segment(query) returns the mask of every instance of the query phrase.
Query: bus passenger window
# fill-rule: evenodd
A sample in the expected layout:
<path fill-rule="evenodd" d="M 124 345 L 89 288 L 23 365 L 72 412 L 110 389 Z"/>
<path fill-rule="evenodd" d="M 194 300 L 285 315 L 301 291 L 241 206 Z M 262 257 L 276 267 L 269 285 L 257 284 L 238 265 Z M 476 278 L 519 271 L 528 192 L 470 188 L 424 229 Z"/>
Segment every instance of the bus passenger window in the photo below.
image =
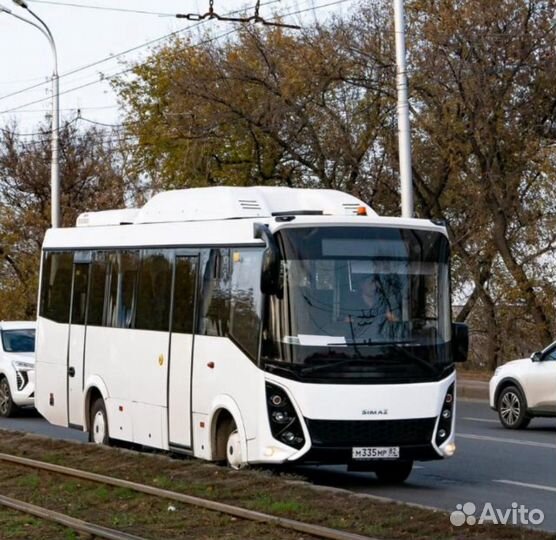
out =
<path fill-rule="evenodd" d="M 137 310 L 135 328 L 144 330 L 169 331 L 169 326 L 170 301 L 172 281 L 172 269 L 171 252 L 160 250 L 144 250 L 142 259 L 137 294 Z"/>
<path fill-rule="evenodd" d="M 68 323 L 69 319 L 71 292 L 71 286 L 73 262 L 73 254 L 69 252 L 62 252 L 52 253 L 46 252 L 44 257 L 43 268 L 41 297 L 40 316 L 61 323 Z"/>
<path fill-rule="evenodd" d="M 107 263 L 104 252 L 97 252 L 94 256 L 91 267 L 91 271 L 88 312 L 87 321 L 87 326 L 101 326 L 103 321 L 103 315 L 105 294 Z"/>
<path fill-rule="evenodd" d="M 230 316 L 230 249 L 211 249 L 208 253 L 204 251 L 202 268 L 204 266 L 202 290 L 200 307 L 199 334 L 214 336 L 227 336 Z"/>
<path fill-rule="evenodd" d="M 108 296 L 105 308 L 104 318 L 105 326 L 124 328 L 132 328 L 134 324 L 136 287 L 139 256 L 138 252 L 128 251 L 121 251 L 110 255 L 110 268 L 109 273 Z"/>
<path fill-rule="evenodd" d="M 193 334 L 194 320 L 197 276 L 196 272 L 197 268 L 197 259 L 193 257 L 176 257 L 175 270 L 175 279 L 174 302 L 172 332 L 186 334 Z"/>
<path fill-rule="evenodd" d="M 249 356 L 253 360 L 257 360 L 262 298 L 260 287 L 262 256 L 263 251 L 258 248 L 250 249 L 232 250 L 233 255 L 232 260 L 231 307 L 230 335 L 236 342 Z"/>
<path fill-rule="evenodd" d="M 84 325 L 87 302 L 88 273 L 89 274 L 88 264 L 78 264 L 74 267 L 73 290 L 72 313 L 71 320 L 71 324 Z"/>

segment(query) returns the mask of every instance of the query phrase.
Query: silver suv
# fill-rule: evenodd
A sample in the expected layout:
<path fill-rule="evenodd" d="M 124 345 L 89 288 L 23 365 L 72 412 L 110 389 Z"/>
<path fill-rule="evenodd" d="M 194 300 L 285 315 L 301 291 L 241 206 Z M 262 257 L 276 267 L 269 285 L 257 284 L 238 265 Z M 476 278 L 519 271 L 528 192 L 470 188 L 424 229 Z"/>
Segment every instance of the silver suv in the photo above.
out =
<path fill-rule="evenodd" d="M 0 326 L 0 416 L 9 417 L 21 406 L 34 406 L 35 376 L 35 322 L 11 322 L 1 321 Z"/>

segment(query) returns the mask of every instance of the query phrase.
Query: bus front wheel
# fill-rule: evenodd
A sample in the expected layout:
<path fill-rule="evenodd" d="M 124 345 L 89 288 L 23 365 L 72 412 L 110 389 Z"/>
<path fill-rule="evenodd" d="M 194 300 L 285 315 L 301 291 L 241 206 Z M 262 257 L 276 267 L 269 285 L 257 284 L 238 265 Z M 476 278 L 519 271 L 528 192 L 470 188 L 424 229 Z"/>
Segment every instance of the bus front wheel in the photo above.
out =
<path fill-rule="evenodd" d="M 97 398 L 94 402 L 91 408 L 90 419 L 89 442 L 101 445 L 109 445 L 109 440 L 108 421 L 103 398 Z"/>
<path fill-rule="evenodd" d="M 374 471 L 379 481 L 384 483 L 393 484 L 401 483 L 405 482 L 411 473 L 413 465 L 413 461 L 402 461 L 398 462 L 386 462 L 379 465 Z"/>
<path fill-rule="evenodd" d="M 233 469 L 237 470 L 243 467 L 244 465 L 241 448 L 241 439 L 238 431 L 234 424 L 233 427 L 227 438 L 226 451 L 226 460 L 229 467 Z"/>

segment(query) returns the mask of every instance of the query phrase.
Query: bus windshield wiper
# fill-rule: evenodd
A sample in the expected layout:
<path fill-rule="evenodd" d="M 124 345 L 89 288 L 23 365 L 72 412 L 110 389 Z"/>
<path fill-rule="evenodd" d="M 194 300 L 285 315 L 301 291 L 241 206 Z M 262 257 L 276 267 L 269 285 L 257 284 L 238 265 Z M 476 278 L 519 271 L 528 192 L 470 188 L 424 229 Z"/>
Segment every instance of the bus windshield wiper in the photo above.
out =
<path fill-rule="evenodd" d="M 428 369 L 429 371 L 434 372 L 436 371 L 434 367 L 427 361 L 421 358 L 417 355 L 406 348 L 400 345 L 401 341 L 400 343 L 389 343 L 388 345 L 398 352 L 400 352 L 404 354 L 406 358 L 408 358 L 416 362 L 420 365 Z"/>
<path fill-rule="evenodd" d="M 328 343 L 327 345 L 331 347 L 334 346 L 338 347 L 343 346 L 343 347 L 348 346 L 362 345 L 369 346 L 384 346 L 401 345 L 412 344 L 416 342 L 412 340 L 405 340 L 393 342 L 391 341 L 377 341 L 370 339 L 366 339 L 347 341 L 339 343 Z"/>
<path fill-rule="evenodd" d="M 297 380 L 299 380 L 298 374 L 294 371 L 286 367 L 284 367 L 270 361 L 264 361 L 265 365 L 269 371 L 276 373 L 282 373 L 287 376 L 291 377 Z"/>
<path fill-rule="evenodd" d="M 354 358 L 349 358 L 341 360 L 336 360 L 336 361 L 318 365 L 310 366 L 303 368 L 299 371 L 303 374 L 310 373 L 322 370 L 331 367 L 335 367 L 344 365 L 350 363 L 354 361 L 361 361 L 361 358 L 357 357 L 352 357 Z"/>

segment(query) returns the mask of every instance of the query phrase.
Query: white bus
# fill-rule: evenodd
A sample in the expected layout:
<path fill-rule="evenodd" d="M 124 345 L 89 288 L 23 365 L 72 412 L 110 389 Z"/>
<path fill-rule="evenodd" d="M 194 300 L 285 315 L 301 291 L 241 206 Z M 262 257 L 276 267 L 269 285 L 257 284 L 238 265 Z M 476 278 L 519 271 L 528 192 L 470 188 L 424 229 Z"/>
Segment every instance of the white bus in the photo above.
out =
<path fill-rule="evenodd" d="M 455 364 L 467 356 L 467 327 L 451 323 L 448 244 L 445 227 L 427 220 L 380 217 L 357 198 L 337 191 L 270 187 L 214 187 L 172 191 L 156 195 L 141 209 L 81 214 L 75 228 L 48 230 L 43 246 L 37 339 L 36 407 L 49 422 L 88 431 L 92 442 L 103 444 L 115 439 L 231 464 L 235 468 L 254 463 L 280 464 L 287 462 L 347 464 L 350 469 L 374 471 L 384 481 L 404 481 L 415 460 L 441 459 L 454 453 Z"/>

